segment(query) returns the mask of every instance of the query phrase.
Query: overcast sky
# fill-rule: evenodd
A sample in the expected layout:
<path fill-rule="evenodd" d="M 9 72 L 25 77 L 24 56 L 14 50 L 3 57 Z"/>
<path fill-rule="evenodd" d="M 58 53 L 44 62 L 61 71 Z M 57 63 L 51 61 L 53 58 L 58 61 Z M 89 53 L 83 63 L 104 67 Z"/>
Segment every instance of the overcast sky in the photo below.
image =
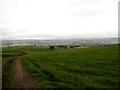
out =
<path fill-rule="evenodd" d="M 83 38 L 90 37 L 88 38 L 103 37 L 116 37 L 118 34 L 118 1 L 120 0 L 0 0 L 0 32 L 2 35 L 0 38 L 5 39 L 56 39 L 79 38 Z"/>

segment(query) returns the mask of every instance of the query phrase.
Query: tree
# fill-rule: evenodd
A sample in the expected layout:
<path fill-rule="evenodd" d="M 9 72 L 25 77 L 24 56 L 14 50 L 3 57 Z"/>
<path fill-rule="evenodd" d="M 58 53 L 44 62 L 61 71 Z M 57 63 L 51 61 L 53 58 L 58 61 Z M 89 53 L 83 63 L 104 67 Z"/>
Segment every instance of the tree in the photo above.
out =
<path fill-rule="evenodd" d="M 54 48 L 55 50 L 55 46 L 50 46 L 49 48 L 53 50 Z"/>

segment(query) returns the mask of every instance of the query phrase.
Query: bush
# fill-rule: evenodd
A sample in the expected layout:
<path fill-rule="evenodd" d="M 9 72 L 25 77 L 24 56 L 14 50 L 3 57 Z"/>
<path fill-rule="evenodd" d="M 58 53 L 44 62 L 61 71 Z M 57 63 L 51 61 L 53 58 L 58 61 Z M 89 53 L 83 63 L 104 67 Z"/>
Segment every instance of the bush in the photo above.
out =
<path fill-rule="evenodd" d="M 49 47 L 51 50 L 55 49 L 55 46 L 51 46 Z"/>

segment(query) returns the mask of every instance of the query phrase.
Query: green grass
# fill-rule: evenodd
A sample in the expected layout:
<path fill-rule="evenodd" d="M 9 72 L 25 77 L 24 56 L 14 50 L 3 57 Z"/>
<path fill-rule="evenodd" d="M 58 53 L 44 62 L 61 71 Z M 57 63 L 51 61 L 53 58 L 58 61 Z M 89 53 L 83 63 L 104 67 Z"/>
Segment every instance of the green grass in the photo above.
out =
<path fill-rule="evenodd" d="M 20 50 L 24 50 L 24 47 L 11 47 L 10 46 L 9 51 L 8 53 L 8 48 L 3 48 L 2 51 L 2 88 L 9 88 L 14 87 L 12 85 L 12 81 L 14 72 L 13 67 L 14 69 L 14 61 L 16 57 L 17 56 L 21 54 L 20 51 Z"/>
<path fill-rule="evenodd" d="M 34 79 L 36 79 L 39 83 L 39 87 L 47 88 L 45 87 L 51 88 L 55 88 L 59 87 L 66 88 L 66 87 L 71 88 L 109 88 L 118 87 L 118 71 L 120 71 L 118 64 L 118 49 L 117 45 L 113 46 L 109 46 L 93 47 L 83 48 L 77 49 L 79 48 L 71 49 L 60 49 L 50 50 L 46 48 L 42 48 L 36 47 L 38 48 L 33 47 L 30 49 L 28 49 L 29 52 L 30 53 L 22 58 L 25 68 L 27 69 Z"/>
<path fill-rule="evenodd" d="M 48 49 L 48 47 L 41 46 L 29 47 L 28 46 L 24 47 L 18 47 L 10 48 L 11 52 L 16 54 L 17 53 L 21 50 L 24 50 L 28 52 L 29 53 L 21 57 L 22 61 L 22 62 L 25 69 L 28 70 L 28 71 L 34 80 L 35 79 L 38 83 L 38 87 L 47 88 L 117 88 L 118 86 L 119 79 L 118 79 L 120 68 L 118 64 L 119 63 L 118 58 L 118 46 L 116 45 L 111 45 L 113 46 L 109 46 L 91 47 L 83 48 L 63 49 L 58 49 L 52 50 Z M 7 49 L 3 49 L 3 53 L 7 53 Z"/>
<path fill-rule="evenodd" d="M 12 59 L 8 61 L 7 64 L 4 65 L 4 67 L 2 67 L 2 88 L 11 88 L 12 87 L 12 83 L 11 82 L 13 78 L 13 75 L 14 71 L 13 70 L 14 66 L 13 68 L 14 64 Z"/>

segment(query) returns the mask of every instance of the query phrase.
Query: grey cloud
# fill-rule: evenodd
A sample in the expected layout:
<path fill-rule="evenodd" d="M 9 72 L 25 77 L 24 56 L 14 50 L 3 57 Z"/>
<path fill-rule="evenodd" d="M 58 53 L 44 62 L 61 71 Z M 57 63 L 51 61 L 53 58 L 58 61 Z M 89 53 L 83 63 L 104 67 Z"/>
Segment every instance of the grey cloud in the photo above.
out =
<path fill-rule="evenodd" d="M 97 16 L 105 14 L 105 11 L 95 10 L 83 10 L 85 11 L 77 12 L 76 11 L 75 16 L 77 16 L 81 18 L 81 19 L 88 18 L 95 16 Z"/>
<path fill-rule="evenodd" d="M 15 33 L 16 32 L 14 32 L 9 29 L 7 29 L 1 28 L 0 30 L 3 36 L 12 35 Z"/>
<path fill-rule="evenodd" d="M 14 32 L 15 33 L 11 32 L 4 31 L 3 33 L 2 31 L 2 39 L 56 39 L 61 37 L 62 36 L 58 36 L 49 34 L 29 34 L 22 32 L 24 33 L 19 33 L 19 35 L 17 31 L 17 34 Z"/>
<path fill-rule="evenodd" d="M 82 19 L 91 17 L 96 16 L 102 15 L 106 13 L 107 11 L 105 9 L 101 9 L 102 7 L 102 2 L 104 6 L 105 3 L 106 5 L 110 3 L 110 2 L 113 3 L 111 2 L 115 3 L 117 1 L 115 0 L 71 0 L 70 4 L 69 2 L 70 7 L 71 5 L 74 10 L 75 8 L 75 12 L 72 13 L 76 16 L 78 16 Z"/>
<path fill-rule="evenodd" d="M 1 37 L 0 38 L 5 39 L 25 39 L 27 36 L 26 32 L 23 30 L 20 31 L 22 32 L 18 31 L 14 31 L 10 29 L 5 28 L 1 28 L 0 31 L 1 36 L 0 34 Z"/>
<path fill-rule="evenodd" d="M 30 34 L 26 36 L 28 37 L 26 38 L 38 38 L 51 39 L 60 38 L 60 36 L 53 35 L 49 34 Z"/>
<path fill-rule="evenodd" d="M 70 1 L 69 5 L 78 6 L 82 6 L 88 4 L 92 4 L 90 5 L 97 4 L 111 1 L 115 1 L 114 2 L 118 0 L 71 0 L 71 3 Z"/>

